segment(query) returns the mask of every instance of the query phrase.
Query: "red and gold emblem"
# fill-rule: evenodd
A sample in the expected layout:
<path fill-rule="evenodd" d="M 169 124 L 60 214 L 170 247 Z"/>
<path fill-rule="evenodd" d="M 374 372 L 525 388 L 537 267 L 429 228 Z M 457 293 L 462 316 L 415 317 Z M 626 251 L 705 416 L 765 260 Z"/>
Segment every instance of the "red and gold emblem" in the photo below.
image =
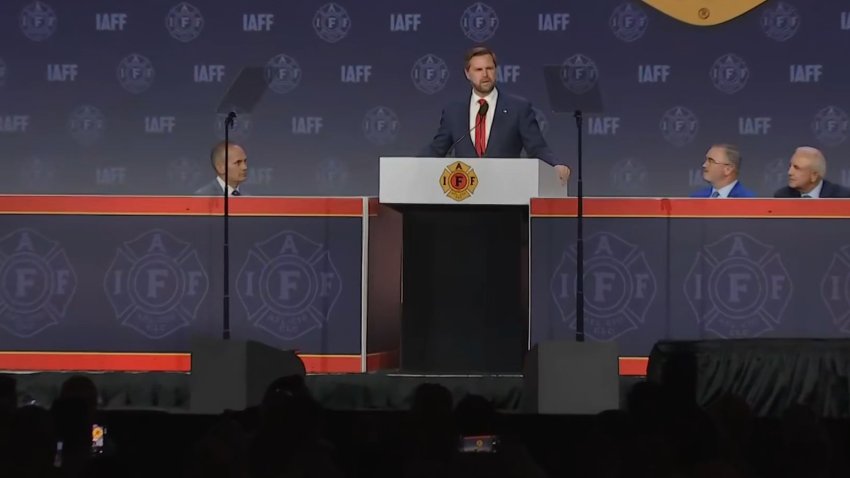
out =
<path fill-rule="evenodd" d="M 440 184 L 445 194 L 456 201 L 460 202 L 472 196 L 478 184 L 478 179 L 472 167 L 460 161 L 456 161 L 445 168 L 440 178 Z"/>

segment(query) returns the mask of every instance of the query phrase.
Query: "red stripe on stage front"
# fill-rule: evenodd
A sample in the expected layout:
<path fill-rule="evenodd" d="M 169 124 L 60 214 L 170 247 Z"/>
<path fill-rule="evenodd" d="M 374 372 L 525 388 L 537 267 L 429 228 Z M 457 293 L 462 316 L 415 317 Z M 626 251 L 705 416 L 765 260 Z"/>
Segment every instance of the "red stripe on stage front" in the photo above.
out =
<path fill-rule="evenodd" d="M 357 373 L 361 372 L 361 355 L 313 355 L 305 354 L 299 356 L 304 363 L 308 373 Z"/>
<path fill-rule="evenodd" d="M 199 215 L 215 216 L 223 214 L 223 198 L 182 196 L 124 196 L 0 195 L 0 214 L 89 215 Z M 229 201 L 229 214 L 235 216 L 330 216 L 363 217 L 363 203 L 361 197 L 339 198 L 311 197 L 249 197 L 243 196 Z"/>
<path fill-rule="evenodd" d="M 771 218 L 850 218 L 850 200 L 833 199 L 813 201 L 805 201 L 790 199 L 740 199 L 714 200 L 679 198 L 586 198 L 584 204 L 585 217 L 688 217 Z M 0 214 L 89 215 L 186 215 L 217 216 L 223 214 L 223 199 L 215 197 L 173 196 L 100 196 L 78 195 L 0 195 Z M 328 216 L 359 217 L 363 215 L 363 199 L 359 197 L 241 197 L 230 202 L 230 214 L 234 216 Z M 534 198 L 531 202 L 531 215 L 537 217 L 575 217 L 578 211 L 575 198 L 557 199 Z M 368 210 L 370 214 L 376 214 L 378 202 L 370 197 Z"/>
<path fill-rule="evenodd" d="M 646 376 L 648 364 L 648 357 L 619 357 L 619 372 L 620 376 Z"/>
<path fill-rule="evenodd" d="M 716 200 L 681 198 L 670 199 L 662 198 L 586 198 L 583 211 L 585 217 L 634 217 L 725 218 L 850 218 L 850 199 L 824 199 L 813 201 L 794 199 L 730 199 Z M 573 198 L 551 199 L 536 199 L 531 199 L 530 212 L 533 217 L 575 217 L 577 213 L 577 200 Z"/>
<path fill-rule="evenodd" d="M 110 353 L 88 352 L 0 352 L 0 370 L 25 372 L 54 372 L 58 371 L 75 372 L 191 372 L 191 353 Z M 361 371 L 361 355 L 323 355 L 303 354 L 299 356 L 304 363 L 308 373 L 356 373 Z"/>
<path fill-rule="evenodd" d="M 42 371 L 110 371 L 133 372 L 189 372 L 191 364 L 190 355 L 186 353 L 108 353 L 86 352 L 0 352 L 0 370 L 37 372 Z"/>
<path fill-rule="evenodd" d="M 189 372 L 191 368 L 191 355 L 187 353 L 119 353 L 97 352 L 0 352 L 0 370 L 8 371 L 45 372 Z M 361 355 L 335 355 L 299 354 L 309 373 L 361 373 Z M 620 357 L 620 376 L 644 376 L 646 372 L 648 357 Z M 398 352 L 386 352 L 367 355 L 367 370 L 374 371 L 397 367 Z"/>

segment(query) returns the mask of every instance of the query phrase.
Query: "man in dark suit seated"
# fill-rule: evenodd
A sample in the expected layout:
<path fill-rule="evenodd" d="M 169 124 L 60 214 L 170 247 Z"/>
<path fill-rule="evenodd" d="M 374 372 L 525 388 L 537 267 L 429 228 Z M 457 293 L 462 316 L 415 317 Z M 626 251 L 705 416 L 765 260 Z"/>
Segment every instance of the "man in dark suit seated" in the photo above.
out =
<path fill-rule="evenodd" d="M 690 196 L 696 198 L 747 198 L 756 196 L 746 188 L 739 182 L 739 176 L 741 164 L 741 154 L 736 146 L 728 144 L 715 144 L 707 151 L 703 167 L 703 178 L 711 185 L 695 192 Z"/>
<path fill-rule="evenodd" d="M 777 198 L 850 198 L 850 189 L 828 181 L 825 178 L 827 167 L 825 158 L 822 152 L 812 147 L 798 147 L 791 158 L 788 173 L 788 186 L 778 189 L 773 196 Z"/>
<path fill-rule="evenodd" d="M 431 143 L 421 152 L 421 156 L 445 157 L 454 149 L 455 157 L 490 157 L 519 158 L 523 148 L 529 157 L 540 159 L 553 166 L 562 184 L 566 184 L 570 175 L 570 168 L 557 159 L 548 146 L 542 134 L 531 104 L 528 100 L 502 92 L 496 88 L 496 56 L 490 49 L 481 46 L 471 49 L 466 56 L 465 74 L 472 87 L 471 95 L 450 103 L 443 110 L 439 129 Z M 478 114 L 486 109 L 484 115 Z"/>
<path fill-rule="evenodd" d="M 225 186 L 225 172 L 227 172 L 228 188 L 229 195 L 234 196 L 239 196 L 245 194 L 238 188 L 247 178 L 247 156 L 245 151 L 240 145 L 230 142 L 228 149 L 227 167 L 225 169 L 225 144 L 222 140 L 212 148 L 210 155 L 211 164 L 216 174 L 216 179 L 195 191 L 195 195 L 213 196 L 219 196 L 223 195 Z"/>

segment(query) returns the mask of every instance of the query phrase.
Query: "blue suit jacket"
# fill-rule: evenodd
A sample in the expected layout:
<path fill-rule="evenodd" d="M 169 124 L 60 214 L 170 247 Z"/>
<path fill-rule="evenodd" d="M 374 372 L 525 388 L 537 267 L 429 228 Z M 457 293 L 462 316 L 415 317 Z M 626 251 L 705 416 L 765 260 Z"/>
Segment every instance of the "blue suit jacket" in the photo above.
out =
<path fill-rule="evenodd" d="M 520 158 L 523 148 L 529 157 L 538 158 L 552 165 L 563 164 L 549 148 L 542 134 L 531 104 L 528 100 L 499 91 L 496 104 L 491 106 L 494 110 L 493 122 L 484 157 Z M 454 148 L 454 157 L 478 157 L 473 144 L 474 131 L 470 132 L 470 101 L 468 96 L 464 99 L 450 103 L 443 110 L 439 128 L 431 143 L 422 150 L 419 155 L 429 157 L 446 157 L 453 143 L 463 138 Z"/>
<path fill-rule="evenodd" d="M 728 196 L 730 198 L 748 198 L 755 197 L 754 193 L 742 186 L 740 181 L 735 184 Z M 697 198 L 710 198 L 713 188 L 710 186 L 699 190 L 691 194 L 690 197 Z"/>

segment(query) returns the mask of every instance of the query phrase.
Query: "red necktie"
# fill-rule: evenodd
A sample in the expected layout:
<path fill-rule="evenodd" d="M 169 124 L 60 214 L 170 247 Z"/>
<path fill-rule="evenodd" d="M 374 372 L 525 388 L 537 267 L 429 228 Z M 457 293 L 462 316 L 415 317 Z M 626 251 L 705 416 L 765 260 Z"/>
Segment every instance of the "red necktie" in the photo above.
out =
<path fill-rule="evenodd" d="M 479 157 L 483 157 L 486 149 L 486 115 L 481 116 L 476 116 L 476 122 L 477 126 L 475 132 L 475 148 Z M 478 100 L 479 105 L 485 104 L 486 100 L 482 98 Z"/>

